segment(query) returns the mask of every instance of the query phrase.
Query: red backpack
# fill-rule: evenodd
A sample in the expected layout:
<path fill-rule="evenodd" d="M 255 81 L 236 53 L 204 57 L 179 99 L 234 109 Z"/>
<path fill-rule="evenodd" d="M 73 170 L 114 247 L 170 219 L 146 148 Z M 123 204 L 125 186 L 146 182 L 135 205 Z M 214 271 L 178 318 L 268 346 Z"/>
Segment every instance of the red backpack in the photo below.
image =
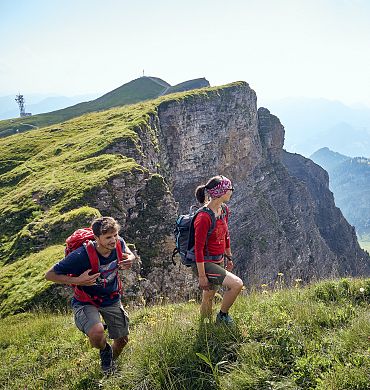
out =
<path fill-rule="evenodd" d="M 95 237 L 91 228 L 81 228 L 72 233 L 66 240 L 65 256 L 69 255 L 72 252 L 82 246 L 85 247 L 90 263 L 91 269 L 90 273 L 94 274 L 99 272 L 99 258 L 94 245 L 92 242 Z M 98 296 L 91 296 L 84 291 L 81 286 L 73 285 L 74 291 L 74 297 L 81 302 L 89 302 L 95 306 L 99 307 L 102 301 L 102 298 Z M 123 255 L 121 243 L 118 239 L 116 244 L 116 248 L 118 264 L 122 263 Z M 120 279 L 117 275 L 118 281 L 118 290 L 111 293 L 110 297 L 111 299 L 120 294 L 122 289 L 122 284 Z M 70 276 L 76 276 L 75 274 Z"/>

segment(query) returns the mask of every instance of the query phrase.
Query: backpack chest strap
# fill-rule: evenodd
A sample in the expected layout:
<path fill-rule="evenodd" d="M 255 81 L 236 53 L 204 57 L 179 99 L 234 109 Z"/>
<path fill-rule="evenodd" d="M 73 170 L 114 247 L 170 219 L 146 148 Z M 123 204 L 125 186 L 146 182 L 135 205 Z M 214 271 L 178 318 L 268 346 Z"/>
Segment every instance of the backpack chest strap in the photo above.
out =
<path fill-rule="evenodd" d="M 91 267 L 91 273 L 94 274 L 99 272 L 99 258 L 95 247 L 92 241 L 88 241 L 88 242 L 84 244 L 86 250 L 88 255 Z"/>
<path fill-rule="evenodd" d="M 123 260 L 123 256 L 122 245 L 120 240 L 117 240 L 116 245 L 116 251 L 118 264 L 120 264 Z"/>

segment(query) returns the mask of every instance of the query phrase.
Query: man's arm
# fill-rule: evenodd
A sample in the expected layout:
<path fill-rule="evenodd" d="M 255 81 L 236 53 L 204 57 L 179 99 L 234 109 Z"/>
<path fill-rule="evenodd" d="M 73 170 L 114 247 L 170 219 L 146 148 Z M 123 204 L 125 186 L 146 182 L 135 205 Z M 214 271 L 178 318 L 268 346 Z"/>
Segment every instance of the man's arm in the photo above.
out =
<path fill-rule="evenodd" d="M 86 270 L 85 272 L 78 276 L 70 276 L 62 274 L 58 274 L 54 272 L 54 267 L 50 268 L 45 275 L 45 279 L 59 284 L 73 284 L 83 286 L 91 286 L 95 284 L 96 280 L 100 274 L 100 273 L 89 275 L 90 269 Z"/>

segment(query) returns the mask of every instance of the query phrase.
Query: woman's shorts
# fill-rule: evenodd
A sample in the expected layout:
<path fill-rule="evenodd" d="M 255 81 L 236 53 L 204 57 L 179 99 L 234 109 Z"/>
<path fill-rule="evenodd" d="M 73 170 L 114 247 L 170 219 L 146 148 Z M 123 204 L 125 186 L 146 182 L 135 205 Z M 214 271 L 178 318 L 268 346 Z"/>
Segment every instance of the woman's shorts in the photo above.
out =
<path fill-rule="evenodd" d="M 74 313 L 75 323 L 78 329 L 87 335 L 93 325 L 102 322 L 100 315 L 102 316 L 106 324 L 110 338 L 115 339 L 127 336 L 129 333 L 129 318 L 120 301 L 116 301 L 113 305 L 98 308 L 90 304 L 81 304 L 75 303 L 72 307 Z"/>
<path fill-rule="evenodd" d="M 210 287 L 213 289 L 212 287 L 217 288 L 215 287 L 222 284 L 226 276 L 227 272 L 224 268 L 224 263 L 222 263 L 204 262 L 205 272 L 209 282 L 212 286 Z M 196 263 L 192 267 L 193 272 L 198 276 L 198 272 Z"/>

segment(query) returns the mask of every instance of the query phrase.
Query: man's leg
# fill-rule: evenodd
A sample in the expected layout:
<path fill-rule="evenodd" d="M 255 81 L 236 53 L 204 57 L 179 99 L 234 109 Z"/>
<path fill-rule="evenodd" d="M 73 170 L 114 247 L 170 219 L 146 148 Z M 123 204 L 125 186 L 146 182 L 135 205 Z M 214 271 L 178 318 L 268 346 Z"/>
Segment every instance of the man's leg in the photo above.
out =
<path fill-rule="evenodd" d="M 125 336 L 120 338 L 114 339 L 112 346 L 113 352 L 113 359 L 116 360 L 121 353 L 123 349 L 126 345 L 128 342 L 128 336 Z"/>
<path fill-rule="evenodd" d="M 104 332 L 104 328 L 100 316 L 98 309 L 94 306 L 89 304 L 85 305 L 77 304 L 73 306 L 75 322 L 77 328 L 88 336 L 92 346 L 99 349 L 104 349 L 106 344 L 106 338 Z"/>
<path fill-rule="evenodd" d="M 98 309 L 92 305 L 75 305 L 73 308 L 75 316 L 75 322 L 78 328 L 87 335 L 92 346 L 100 350 L 101 367 L 103 372 L 106 373 L 110 372 L 112 368 L 113 353 L 112 348 L 107 341 L 104 331 L 104 327 L 102 323 Z"/>
<path fill-rule="evenodd" d="M 119 301 L 113 304 L 113 305 L 99 309 L 108 327 L 109 337 L 113 339 L 113 343 L 112 347 L 113 351 L 113 360 L 117 359 L 128 342 L 129 326 L 129 319 L 127 313 L 122 306 L 121 302 Z"/>
<path fill-rule="evenodd" d="M 101 350 L 105 348 L 106 346 L 106 341 L 107 343 L 106 337 L 104 333 L 104 327 L 102 323 L 101 322 L 92 326 L 87 334 L 87 335 L 92 346 Z"/>

